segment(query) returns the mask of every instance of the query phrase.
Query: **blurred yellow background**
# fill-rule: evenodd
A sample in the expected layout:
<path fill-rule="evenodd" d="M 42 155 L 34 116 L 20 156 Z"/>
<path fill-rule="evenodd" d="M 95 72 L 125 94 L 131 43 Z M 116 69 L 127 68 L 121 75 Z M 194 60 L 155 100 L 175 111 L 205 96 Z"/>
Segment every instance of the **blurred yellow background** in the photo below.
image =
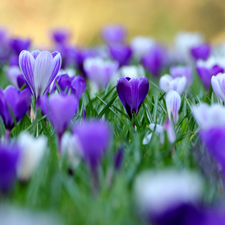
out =
<path fill-rule="evenodd" d="M 181 30 L 194 31 L 199 31 L 203 32 L 208 40 L 213 41 L 225 41 L 225 0 L 0 0 L 0 25 L 6 27 L 12 35 L 28 37 L 32 38 L 35 44 L 43 43 L 45 45 L 49 44 L 48 32 L 50 28 L 61 27 L 67 27 L 72 31 L 73 35 L 72 41 L 80 45 L 90 45 L 100 41 L 99 32 L 102 26 L 111 23 L 120 23 L 124 25 L 128 28 L 130 38 L 136 35 L 148 35 L 163 41 L 171 41 L 176 33 Z"/>

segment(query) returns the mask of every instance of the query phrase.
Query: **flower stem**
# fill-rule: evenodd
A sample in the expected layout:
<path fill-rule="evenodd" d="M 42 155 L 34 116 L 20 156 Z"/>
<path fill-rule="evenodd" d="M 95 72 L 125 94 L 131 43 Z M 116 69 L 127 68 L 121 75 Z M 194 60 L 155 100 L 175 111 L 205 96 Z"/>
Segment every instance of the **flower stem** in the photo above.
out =
<path fill-rule="evenodd" d="M 7 129 L 6 128 L 5 140 L 7 141 L 9 139 L 11 132 L 11 130 Z"/>
<path fill-rule="evenodd" d="M 62 148 L 61 143 L 62 139 L 62 135 L 58 135 L 58 154 L 61 155 L 62 153 L 62 151 L 61 146 Z"/>
<path fill-rule="evenodd" d="M 97 196 L 98 193 L 100 188 L 99 177 L 98 171 L 97 168 L 90 168 L 90 173 L 91 187 L 92 193 L 94 197 Z"/>

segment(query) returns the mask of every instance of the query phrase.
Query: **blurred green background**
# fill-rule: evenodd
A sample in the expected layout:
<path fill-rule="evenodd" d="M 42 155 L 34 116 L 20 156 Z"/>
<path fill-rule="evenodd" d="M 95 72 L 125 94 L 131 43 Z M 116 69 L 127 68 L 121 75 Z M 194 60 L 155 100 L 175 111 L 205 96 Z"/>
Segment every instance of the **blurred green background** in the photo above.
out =
<path fill-rule="evenodd" d="M 0 25 L 7 27 L 11 34 L 18 36 L 23 36 L 32 38 L 35 44 L 49 44 L 48 36 L 48 32 L 50 28 L 60 27 L 64 26 L 70 29 L 73 34 L 73 42 L 81 45 L 85 45 L 100 42 L 99 33 L 100 28 L 109 23 L 120 23 L 126 26 L 129 31 L 129 38 L 135 35 L 145 35 L 152 36 L 162 41 L 171 41 L 176 33 L 181 30 L 194 31 L 199 31 L 205 33 L 206 39 L 213 42 L 217 42 L 225 40 L 225 0 L 0 0 Z"/>

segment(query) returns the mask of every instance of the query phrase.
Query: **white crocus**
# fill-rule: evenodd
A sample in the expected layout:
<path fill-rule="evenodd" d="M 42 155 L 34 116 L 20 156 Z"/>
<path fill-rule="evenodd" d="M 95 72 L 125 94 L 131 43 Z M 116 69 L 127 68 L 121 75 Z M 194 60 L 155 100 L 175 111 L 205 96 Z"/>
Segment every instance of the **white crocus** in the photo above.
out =
<path fill-rule="evenodd" d="M 215 93 L 221 100 L 225 102 L 225 73 L 220 73 L 215 76 L 212 76 L 211 81 L 212 87 Z"/>
<path fill-rule="evenodd" d="M 62 140 L 61 145 L 62 153 L 66 155 L 68 159 L 69 165 L 71 169 L 74 169 L 79 165 L 81 157 L 81 151 L 79 150 L 80 148 L 78 144 L 78 141 L 75 135 L 70 134 L 72 133 L 66 132 L 65 132 L 62 137 Z"/>
<path fill-rule="evenodd" d="M 181 103 L 181 99 L 180 95 L 175 91 L 171 90 L 167 93 L 166 98 L 166 102 L 167 110 L 169 118 L 170 120 L 171 118 L 171 114 L 172 114 L 174 122 L 175 124 L 178 121 L 179 115 L 178 113 L 180 108 Z"/>
<path fill-rule="evenodd" d="M 187 82 L 186 77 L 178 77 L 174 78 L 171 76 L 167 74 L 163 76 L 162 76 L 159 81 L 160 87 L 163 91 L 168 92 L 171 90 L 177 91 L 180 95 L 184 93 L 186 85 Z"/>
<path fill-rule="evenodd" d="M 210 106 L 205 103 L 200 103 L 199 105 L 195 106 L 192 107 L 192 113 L 195 119 L 199 126 L 203 129 L 209 129 L 214 127 L 218 127 L 225 126 L 225 107 L 217 103 Z"/>
<path fill-rule="evenodd" d="M 155 43 L 154 39 L 153 39 L 149 37 L 139 36 L 137 36 L 132 39 L 130 44 L 134 55 L 137 59 L 140 59 L 148 53 L 154 44 Z"/>
<path fill-rule="evenodd" d="M 153 132 L 155 129 L 155 133 L 161 135 L 163 132 L 163 126 L 156 124 L 151 123 L 149 126 L 149 127 Z M 144 144 L 142 145 L 145 145 L 149 143 L 152 137 L 152 133 L 151 133 L 145 137 L 144 138 L 142 143 Z"/>
<path fill-rule="evenodd" d="M 41 160 L 43 157 L 47 147 L 47 141 L 48 143 L 47 137 L 43 136 L 39 136 L 38 138 L 33 137 L 32 135 L 27 132 L 22 132 L 18 137 L 17 143 L 21 150 L 21 152 L 17 169 L 17 174 L 18 178 L 22 180 L 26 180 L 30 178 L 32 174 L 38 166 L 40 164 Z"/>
<path fill-rule="evenodd" d="M 120 75 L 120 77 L 124 77 L 124 78 L 128 77 L 132 79 L 133 78 L 139 78 L 145 76 L 144 69 L 141 65 L 137 66 L 131 65 L 127 66 L 125 66 L 121 67 L 119 71 L 118 72 Z"/>
<path fill-rule="evenodd" d="M 203 182 L 201 178 L 196 173 L 189 171 L 177 171 L 173 169 L 166 169 L 168 170 L 156 171 L 145 171 L 138 175 L 135 181 L 134 186 L 134 190 L 135 198 L 141 212 L 145 213 L 147 212 L 156 213 L 156 214 L 164 212 L 175 205 L 178 205 L 184 203 L 193 203 L 197 202 L 200 198 L 202 194 L 203 188 Z"/>

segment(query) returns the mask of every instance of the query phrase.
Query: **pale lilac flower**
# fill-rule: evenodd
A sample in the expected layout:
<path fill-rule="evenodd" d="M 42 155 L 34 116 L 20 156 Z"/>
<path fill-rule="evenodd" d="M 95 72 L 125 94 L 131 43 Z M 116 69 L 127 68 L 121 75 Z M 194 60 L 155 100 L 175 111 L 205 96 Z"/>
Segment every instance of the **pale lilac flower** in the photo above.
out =
<path fill-rule="evenodd" d="M 160 79 L 159 83 L 160 87 L 163 91 L 168 92 L 171 90 L 177 91 L 181 96 L 184 93 L 186 85 L 186 81 L 187 81 L 185 77 L 178 77 L 174 78 L 171 76 L 167 74 L 163 76 Z"/>
<path fill-rule="evenodd" d="M 134 66 L 135 65 L 131 65 L 127 66 L 122 66 L 118 72 L 120 75 L 120 76 L 125 78 L 128 77 L 132 79 L 133 78 L 139 78 L 145 76 L 145 74 L 144 69 L 142 65 Z"/>
<path fill-rule="evenodd" d="M 171 113 L 174 121 L 175 124 L 178 121 L 179 115 L 178 113 L 180 108 L 181 102 L 181 98 L 179 94 L 175 91 L 172 90 L 168 92 L 166 96 L 166 103 L 169 119 L 171 119 Z"/>
<path fill-rule="evenodd" d="M 215 76 L 212 76 L 211 80 L 211 84 L 213 89 L 215 93 L 221 100 L 225 102 L 225 73 L 220 73 Z"/>
<path fill-rule="evenodd" d="M 56 52 L 51 53 L 47 51 L 43 51 L 41 52 L 37 50 L 32 52 L 24 51 L 21 52 L 19 58 L 19 64 L 25 78 L 28 84 L 29 85 L 33 95 L 35 97 L 36 101 L 38 101 L 40 97 L 46 93 L 53 80 L 54 80 L 61 66 L 61 61 L 62 61 L 60 53 Z"/>

